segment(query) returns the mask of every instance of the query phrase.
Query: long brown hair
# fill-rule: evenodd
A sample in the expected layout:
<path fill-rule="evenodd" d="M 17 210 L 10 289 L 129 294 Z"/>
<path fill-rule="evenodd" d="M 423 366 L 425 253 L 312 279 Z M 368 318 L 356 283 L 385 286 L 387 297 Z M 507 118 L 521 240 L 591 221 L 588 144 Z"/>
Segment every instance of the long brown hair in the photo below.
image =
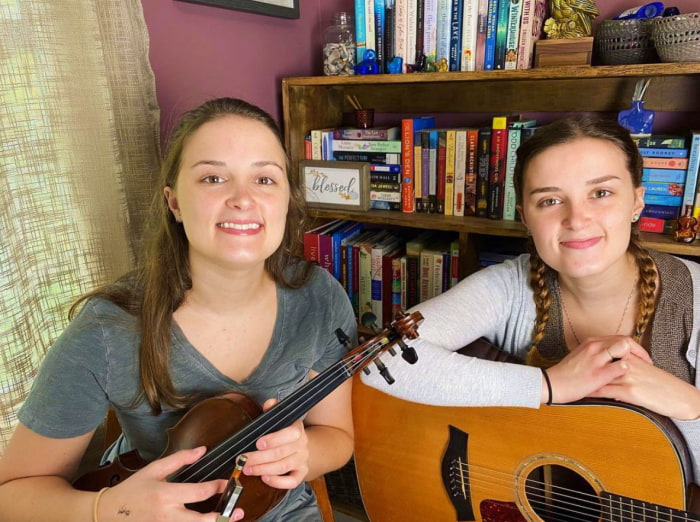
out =
<path fill-rule="evenodd" d="M 634 187 L 640 187 L 642 180 L 642 158 L 627 129 L 621 126 L 615 121 L 586 114 L 582 114 L 561 119 L 538 129 L 531 138 L 525 141 L 517 151 L 517 160 L 514 172 L 514 182 L 517 204 L 522 205 L 524 180 L 528 166 L 534 157 L 556 145 L 567 143 L 580 138 L 586 137 L 604 140 L 618 147 L 626 156 L 626 165 Z M 551 296 L 545 278 L 546 272 L 550 269 L 539 256 L 530 237 L 528 247 L 530 254 L 530 285 L 533 291 L 536 308 L 536 317 L 532 335 L 532 346 L 527 357 L 528 364 L 539 366 L 550 366 L 559 361 L 545 359 L 538 351 L 538 344 L 543 339 L 551 305 Z M 655 264 L 647 250 L 641 246 L 636 225 L 631 223 L 632 231 L 628 251 L 633 255 L 639 270 L 638 280 L 640 299 L 636 320 L 634 339 L 639 342 L 649 324 L 654 311 L 657 274 Z"/>
<path fill-rule="evenodd" d="M 162 403 L 178 408 L 188 406 L 197 396 L 177 394 L 168 371 L 173 313 L 182 304 L 186 291 L 192 288 L 189 261 L 189 244 L 182 224 L 177 222 L 168 207 L 163 191 L 165 186 L 174 187 L 179 173 L 182 154 L 188 138 L 206 123 L 232 114 L 261 122 L 272 131 L 284 151 L 284 144 L 278 126 L 267 112 L 240 99 L 221 98 L 208 101 L 184 114 L 172 135 L 161 166 L 159 180 L 155 187 L 149 220 L 146 226 L 142 250 L 135 270 L 114 283 L 80 297 L 72 307 L 69 316 L 73 316 L 83 302 L 92 297 L 98 297 L 111 301 L 139 319 L 141 338 L 139 351 L 141 391 L 134 404 L 146 399 L 155 415 L 160 413 Z M 290 196 L 284 237 L 279 247 L 265 262 L 265 268 L 278 285 L 288 288 L 298 288 L 305 284 L 309 277 L 311 266 L 294 255 L 301 251 L 306 210 L 300 179 L 293 174 L 287 154 L 286 167 L 290 190 Z M 297 269 L 287 269 L 293 263 Z"/>

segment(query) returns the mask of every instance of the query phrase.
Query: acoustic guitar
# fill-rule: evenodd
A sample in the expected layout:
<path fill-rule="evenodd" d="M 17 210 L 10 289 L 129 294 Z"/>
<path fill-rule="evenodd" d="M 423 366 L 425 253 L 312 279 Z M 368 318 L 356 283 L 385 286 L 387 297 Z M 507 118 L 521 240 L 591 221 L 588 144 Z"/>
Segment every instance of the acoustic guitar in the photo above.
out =
<path fill-rule="evenodd" d="M 504 407 L 436 407 L 400 400 L 365 385 L 356 376 L 353 389 L 353 409 L 355 428 L 355 462 L 360 490 L 367 514 L 372 522 L 452 521 L 507 522 L 536 521 L 559 522 L 632 521 L 700 521 L 700 516 L 688 511 L 692 477 L 691 459 L 681 434 L 670 420 L 642 408 L 612 401 L 586 400 L 566 405 L 543 406 L 539 409 Z"/>

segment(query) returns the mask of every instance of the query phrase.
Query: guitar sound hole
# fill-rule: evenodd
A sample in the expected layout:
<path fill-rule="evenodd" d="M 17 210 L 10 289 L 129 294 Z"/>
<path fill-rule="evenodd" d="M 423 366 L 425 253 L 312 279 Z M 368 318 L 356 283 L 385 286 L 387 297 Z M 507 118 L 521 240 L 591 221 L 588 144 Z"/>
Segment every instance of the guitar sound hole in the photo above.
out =
<path fill-rule="evenodd" d="M 597 522 L 601 517 L 601 507 L 599 497 L 588 482 L 582 477 L 571 469 L 562 466 L 552 465 L 545 465 L 534 469 L 527 477 L 525 489 L 527 499 L 532 510 L 542 519 L 547 522 Z"/>

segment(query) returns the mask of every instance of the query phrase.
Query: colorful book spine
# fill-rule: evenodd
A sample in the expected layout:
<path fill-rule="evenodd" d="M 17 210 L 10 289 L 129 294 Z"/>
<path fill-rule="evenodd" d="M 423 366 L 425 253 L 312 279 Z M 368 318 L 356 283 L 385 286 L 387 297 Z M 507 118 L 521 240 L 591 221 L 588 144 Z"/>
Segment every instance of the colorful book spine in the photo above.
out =
<path fill-rule="evenodd" d="M 424 45 L 425 35 L 425 25 L 424 21 L 425 13 L 425 0 L 416 0 L 416 25 L 415 36 L 416 40 L 415 45 L 415 56 L 413 62 L 416 69 L 420 70 L 419 66 L 424 65 L 425 53 Z"/>
<path fill-rule="evenodd" d="M 670 169 L 688 169 L 688 158 L 669 158 L 647 157 L 643 157 L 643 167 L 647 168 Z"/>
<path fill-rule="evenodd" d="M 477 205 L 477 179 L 478 173 L 477 160 L 479 136 L 479 130 L 475 128 L 470 128 L 466 130 L 467 136 L 466 152 L 467 154 L 466 160 L 465 183 L 465 204 L 464 215 L 468 216 L 472 216 L 476 215 Z"/>
<path fill-rule="evenodd" d="M 345 127 L 335 128 L 333 131 L 333 140 L 352 140 L 375 141 L 388 141 L 400 139 L 400 126 L 394 126 L 392 127 L 381 127 L 365 128 Z"/>
<path fill-rule="evenodd" d="M 464 0 L 463 4 L 462 27 L 461 39 L 462 39 L 461 62 L 460 71 L 472 71 L 476 70 L 476 53 L 478 14 L 478 0 Z"/>
<path fill-rule="evenodd" d="M 686 139 L 684 136 L 674 135 L 668 135 L 659 134 L 655 135 L 640 137 L 632 137 L 638 147 L 647 148 L 686 148 Z"/>
<path fill-rule="evenodd" d="M 403 62 L 404 66 L 403 68 L 404 72 L 408 72 L 407 64 L 415 64 L 416 54 L 417 13 L 418 5 L 418 0 L 407 0 L 406 43 L 406 53 Z"/>
<path fill-rule="evenodd" d="M 400 165 L 401 157 L 400 153 L 365 152 L 335 151 L 333 154 L 333 160 L 344 161 L 365 162 L 384 165 L 389 164 Z"/>
<path fill-rule="evenodd" d="M 410 62 L 407 51 L 408 47 L 409 19 L 409 0 L 395 0 L 394 47 L 395 52 L 394 57 L 402 57 L 402 73 L 406 73 L 406 64 Z"/>
<path fill-rule="evenodd" d="M 499 0 L 489 0 L 488 5 L 486 29 L 485 46 L 483 70 L 494 70 L 495 66 L 496 39 L 498 16 L 498 10 Z"/>
<path fill-rule="evenodd" d="M 363 229 L 363 225 L 364 224 L 352 221 L 347 222 L 340 228 L 331 234 L 333 254 L 333 269 L 332 273 L 337 280 L 341 280 L 342 265 L 341 260 L 342 256 L 341 252 L 343 243 L 347 238 L 357 236 Z"/>
<path fill-rule="evenodd" d="M 671 234 L 675 231 L 677 223 L 677 219 L 663 219 L 644 216 L 638 220 L 638 230 L 642 232 L 648 232 L 664 234 Z"/>
<path fill-rule="evenodd" d="M 465 193 L 467 162 L 467 129 L 456 129 L 455 134 L 454 173 L 454 195 L 453 214 L 460 217 L 465 215 Z"/>
<path fill-rule="evenodd" d="M 505 60 L 504 68 L 508 70 L 517 69 L 517 60 L 518 46 L 520 34 L 520 27 L 522 11 L 522 4 L 524 0 L 509 0 L 509 8 L 507 30 L 506 37 Z"/>
<path fill-rule="evenodd" d="M 665 169 L 643 168 L 642 175 L 642 181 L 662 182 L 685 183 L 686 177 L 686 169 Z"/>
<path fill-rule="evenodd" d="M 507 129 L 508 123 L 508 118 L 504 116 L 494 116 L 492 122 L 491 149 L 490 153 L 489 172 L 489 188 L 488 217 L 491 219 L 502 219 L 503 211 L 503 203 L 505 176 L 505 163 L 508 135 Z"/>
<path fill-rule="evenodd" d="M 374 0 L 375 37 L 376 43 L 376 56 L 378 68 L 380 73 L 385 72 L 385 58 L 384 58 L 386 30 L 385 21 L 385 0 Z"/>
<path fill-rule="evenodd" d="M 333 152 L 367 152 L 390 153 L 401 154 L 401 139 L 391 140 L 372 140 L 346 139 L 336 140 L 334 139 L 331 145 Z"/>
<path fill-rule="evenodd" d="M 429 212 L 430 186 L 431 171 L 434 176 L 434 165 L 433 160 L 436 156 L 437 144 L 437 136 L 435 133 L 435 147 L 431 155 L 431 131 L 427 130 L 421 133 L 421 192 L 422 196 L 420 201 L 419 212 Z M 431 163 L 433 166 L 431 169 Z"/>
<path fill-rule="evenodd" d="M 517 65 L 517 69 L 528 69 L 532 67 L 533 63 L 535 42 L 539 39 L 542 33 L 545 18 L 547 14 L 547 0 L 523 0 L 518 50 Z"/>
<path fill-rule="evenodd" d="M 506 42 L 508 30 L 510 0 L 499 0 L 496 23 L 496 36 L 494 52 L 494 70 L 505 70 L 505 62 Z"/>
<path fill-rule="evenodd" d="M 700 167 L 700 130 L 691 131 L 688 158 L 688 165 L 685 183 L 685 191 L 683 197 L 682 209 L 687 205 L 694 207 L 697 193 L 700 186 L 698 179 Z"/>
<path fill-rule="evenodd" d="M 461 70 L 462 46 L 462 26 L 463 16 L 464 0 L 451 0 L 450 30 L 449 61 L 449 71 L 458 72 Z"/>
<path fill-rule="evenodd" d="M 488 217 L 489 185 L 489 169 L 491 145 L 491 136 L 492 132 L 490 126 L 479 129 L 478 139 L 477 160 L 477 182 L 476 217 Z"/>
<path fill-rule="evenodd" d="M 450 244 L 450 283 L 449 287 L 451 288 L 455 286 L 459 281 L 459 260 L 460 254 L 459 243 L 459 239 L 453 239 Z"/>
<path fill-rule="evenodd" d="M 425 56 L 426 66 L 429 70 L 436 70 L 437 48 L 437 10 L 438 4 L 437 0 L 424 0 L 423 23 L 423 52 Z"/>
<path fill-rule="evenodd" d="M 439 70 L 445 69 L 445 64 L 449 70 L 450 50 L 451 13 L 451 0 L 437 0 L 436 29 L 436 64 Z"/>
<path fill-rule="evenodd" d="M 639 147 L 639 151 L 642 156 L 656 157 L 665 158 L 688 158 L 688 149 L 682 148 L 673 149 L 669 148 L 658 148 Z"/>
<path fill-rule="evenodd" d="M 388 72 L 388 65 L 395 55 L 395 9 L 394 0 L 385 0 L 384 40 L 383 67 L 382 72 Z"/>
<path fill-rule="evenodd" d="M 516 121 L 509 125 L 505 168 L 504 191 L 503 216 L 502 219 L 507 220 L 515 220 L 516 216 L 516 197 L 513 179 L 514 171 L 517 158 L 517 150 L 522 142 L 524 137 L 526 130 L 533 130 L 536 124 L 536 120 L 527 120 L 525 121 Z"/>
<path fill-rule="evenodd" d="M 376 22 L 374 14 L 375 10 L 375 0 L 364 0 L 365 4 L 364 15 L 365 21 L 365 33 L 366 49 L 370 49 L 376 52 L 377 51 L 376 28 Z"/>
<path fill-rule="evenodd" d="M 370 164 L 369 169 L 371 173 L 402 173 L 402 166 L 394 164 L 385 165 L 379 164 Z"/>
<path fill-rule="evenodd" d="M 486 43 L 486 36 L 488 25 L 488 7 L 490 0 L 478 0 L 477 32 L 476 39 L 475 70 L 479 71 L 484 70 Z"/>
<path fill-rule="evenodd" d="M 356 59 L 356 63 L 361 62 L 364 58 L 364 54 L 366 47 L 366 36 L 365 13 L 365 0 L 354 0 L 355 26 L 355 39 Z"/>
<path fill-rule="evenodd" d="M 445 145 L 444 130 L 430 131 L 430 144 L 429 155 L 430 159 L 429 170 L 429 186 L 428 213 L 438 213 L 439 205 L 440 191 L 442 191 L 443 196 L 442 200 L 444 204 L 444 147 Z M 442 170 L 439 168 L 442 164 Z"/>
<path fill-rule="evenodd" d="M 645 194 L 644 199 L 644 203 L 651 205 L 674 206 L 678 207 L 680 209 L 682 202 L 682 195 L 675 196 L 669 195 Z"/>
<path fill-rule="evenodd" d="M 454 215 L 455 176 L 456 133 L 456 129 L 448 129 L 445 133 L 445 165 L 444 169 L 445 175 L 444 191 L 443 212 L 446 216 Z"/>
<path fill-rule="evenodd" d="M 376 316 L 376 323 L 378 327 L 382 327 L 384 323 L 382 302 L 384 281 L 383 278 L 383 258 L 398 241 L 398 238 L 389 234 L 371 246 L 370 254 L 371 258 L 371 310 Z"/>
<path fill-rule="evenodd" d="M 642 211 L 642 216 L 650 217 L 660 219 L 678 219 L 680 207 L 676 206 L 648 205 L 646 205 Z"/>
<path fill-rule="evenodd" d="M 679 196 L 683 195 L 684 189 L 684 183 L 666 182 L 649 182 L 643 181 L 642 185 L 645 189 L 645 196 L 655 194 L 671 196 Z"/>

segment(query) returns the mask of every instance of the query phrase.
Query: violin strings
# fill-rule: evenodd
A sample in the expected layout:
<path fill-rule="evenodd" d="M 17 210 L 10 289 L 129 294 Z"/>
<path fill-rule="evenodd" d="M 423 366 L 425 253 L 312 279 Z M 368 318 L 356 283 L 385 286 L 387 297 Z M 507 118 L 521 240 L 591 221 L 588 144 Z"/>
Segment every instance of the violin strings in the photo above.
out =
<path fill-rule="evenodd" d="M 546 484 L 559 499 L 553 500 L 562 512 L 567 511 L 573 514 L 581 514 L 582 509 L 588 510 L 591 514 L 596 513 L 595 520 L 607 521 L 618 520 L 623 516 L 628 517 L 631 521 L 636 516 L 652 517 L 673 512 L 684 513 L 671 507 L 662 506 L 636 499 L 629 498 L 629 502 L 625 500 L 605 499 L 595 494 L 582 493 L 578 491 L 553 484 Z M 503 490 L 510 493 L 514 487 L 515 475 L 493 469 L 471 464 L 460 464 L 460 476 L 468 476 L 469 490 L 484 489 L 491 491 Z M 532 506 L 542 505 L 551 508 L 553 501 L 550 495 L 530 491 L 527 495 L 528 500 Z M 535 489 L 539 486 L 545 486 L 545 482 L 532 479 L 526 479 L 526 489 Z M 674 520 L 683 521 L 696 521 L 700 519 L 691 515 L 685 514 L 679 515 L 673 514 Z M 610 507 L 610 518 L 599 518 L 597 515 L 603 516 L 603 506 Z M 565 520 L 590 520 L 590 518 L 576 519 L 567 514 Z M 561 519 L 547 518 L 553 522 Z M 634 502 L 640 503 L 635 507 Z M 632 507 L 627 507 L 628 502 Z"/>
<path fill-rule="evenodd" d="M 198 481 L 207 480 L 215 476 L 221 468 L 233 462 L 237 455 L 244 451 L 261 436 L 271 431 L 271 427 L 278 423 L 280 428 L 286 426 L 285 422 L 291 419 L 290 423 L 299 418 L 314 405 L 358 370 L 367 362 L 371 361 L 381 348 L 392 342 L 387 333 L 380 338 L 372 340 L 362 345 L 357 353 L 349 354 L 312 379 L 296 390 L 282 403 L 280 408 L 274 407 L 255 419 L 230 438 L 219 444 L 206 454 L 198 461 L 173 474 L 171 480 L 179 482 L 192 481 L 197 474 L 205 473 Z M 338 383 L 330 390 L 325 389 L 334 381 Z"/>

